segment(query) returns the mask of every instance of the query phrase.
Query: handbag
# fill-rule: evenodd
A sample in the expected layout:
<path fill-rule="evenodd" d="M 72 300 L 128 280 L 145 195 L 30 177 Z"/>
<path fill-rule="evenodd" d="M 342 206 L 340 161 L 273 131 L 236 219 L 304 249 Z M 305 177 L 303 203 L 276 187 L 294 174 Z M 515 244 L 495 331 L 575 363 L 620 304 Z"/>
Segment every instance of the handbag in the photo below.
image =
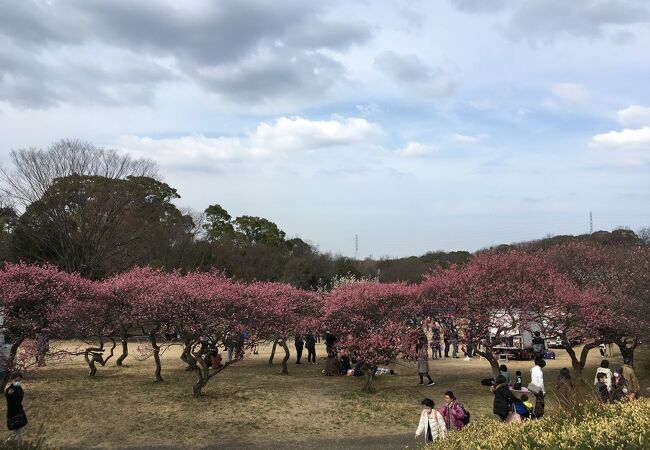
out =
<path fill-rule="evenodd" d="M 529 383 L 528 387 L 527 387 L 529 391 L 533 392 L 535 394 L 539 394 L 541 390 L 541 387 L 531 382 L 532 383 Z"/>
<path fill-rule="evenodd" d="M 506 418 L 506 422 L 518 422 L 522 421 L 521 415 L 517 413 L 513 405 L 512 409 L 511 410 L 508 414 Z"/>
<path fill-rule="evenodd" d="M 22 412 L 14 416 L 7 418 L 7 426 L 9 430 L 17 430 L 27 425 L 27 418 L 25 413 Z"/>

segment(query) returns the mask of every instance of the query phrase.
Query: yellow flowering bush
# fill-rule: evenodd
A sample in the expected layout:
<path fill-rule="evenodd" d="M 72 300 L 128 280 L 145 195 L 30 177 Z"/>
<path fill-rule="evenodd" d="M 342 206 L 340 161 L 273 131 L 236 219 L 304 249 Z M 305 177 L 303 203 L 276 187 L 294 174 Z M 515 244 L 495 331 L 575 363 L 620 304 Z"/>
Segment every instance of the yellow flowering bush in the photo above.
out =
<path fill-rule="evenodd" d="M 578 405 L 571 411 L 545 417 L 541 420 L 503 423 L 487 418 L 480 419 L 468 426 L 464 430 L 450 433 L 445 440 L 423 448 L 467 449 L 494 450 L 508 449 L 515 450 L 560 449 L 650 449 L 650 400 L 643 399 L 635 402 L 613 404 L 585 403 Z"/>

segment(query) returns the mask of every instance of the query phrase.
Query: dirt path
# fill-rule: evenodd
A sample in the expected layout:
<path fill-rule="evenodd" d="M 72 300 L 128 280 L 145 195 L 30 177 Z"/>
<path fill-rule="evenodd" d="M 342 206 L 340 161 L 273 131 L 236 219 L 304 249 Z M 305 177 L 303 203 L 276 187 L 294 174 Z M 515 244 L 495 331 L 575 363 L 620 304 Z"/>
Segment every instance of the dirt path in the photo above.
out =
<path fill-rule="evenodd" d="M 424 441 L 415 439 L 411 433 L 407 435 L 398 435 L 371 437 L 364 437 L 324 439 L 317 439 L 306 441 L 271 442 L 266 444 L 238 442 L 228 442 L 212 447 L 205 447 L 205 450 L 300 450 L 304 449 L 315 450 L 365 450 L 369 449 L 378 450 L 401 450 L 407 448 L 415 448 Z M 127 447 L 123 450 L 182 450 L 178 447 Z M 76 448 L 68 450 L 82 450 Z"/>

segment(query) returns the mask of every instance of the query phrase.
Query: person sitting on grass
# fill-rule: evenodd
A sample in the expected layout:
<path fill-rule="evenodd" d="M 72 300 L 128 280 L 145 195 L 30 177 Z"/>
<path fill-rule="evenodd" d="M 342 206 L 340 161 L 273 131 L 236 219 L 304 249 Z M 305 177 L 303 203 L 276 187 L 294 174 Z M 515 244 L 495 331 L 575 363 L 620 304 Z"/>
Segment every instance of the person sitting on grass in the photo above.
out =
<path fill-rule="evenodd" d="M 502 375 L 498 375 L 495 380 L 495 386 L 490 387 L 495 396 L 493 404 L 493 413 L 498 416 L 501 421 L 505 422 L 512 405 L 515 400 L 519 400 L 513 395 L 508 386 L 505 377 Z"/>
<path fill-rule="evenodd" d="M 508 369 L 506 365 L 502 364 L 499 368 L 500 370 L 500 374 L 506 379 L 506 383 L 509 385 L 511 385 L 511 377 L 508 371 Z"/>
<path fill-rule="evenodd" d="M 611 397 L 612 402 L 618 402 L 623 401 L 628 399 L 627 395 L 629 390 L 627 380 L 623 376 L 623 367 L 618 367 L 613 374 L 612 386 Z"/>
<path fill-rule="evenodd" d="M 521 416 L 522 414 L 522 418 L 532 418 L 534 415 L 534 407 L 533 403 L 529 400 L 529 398 L 527 394 L 523 394 L 520 396 L 521 404 L 525 407 L 526 411 L 525 415 L 520 413 Z"/>
<path fill-rule="evenodd" d="M 424 433 L 425 442 L 429 443 L 433 442 L 437 439 L 446 437 L 446 426 L 443 416 L 434 409 L 434 401 L 426 397 L 421 403 L 423 407 L 418 427 L 415 433 L 415 437 L 417 438 Z"/>
<path fill-rule="evenodd" d="M 605 383 L 609 392 L 611 392 L 612 377 L 612 373 L 609 367 L 609 361 L 605 359 L 601 361 L 600 367 L 596 371 L 596 376 L 594 380 L 594 384 L 598 382 L 598 374 L 603 373 L 606 375 Z"/>
<path fill-rule="evenodd" d="M 521 371 L 517 370 L 515 373 L 515 382 L 513 386 L 513 389 L 518 391 L 521 390 L 523 383 L 523 379 Z"/>
<path fill-rule="evenodd" d="M 607 388 L 606 381 L 607 375 L 603 372 L 599 372 L 597 375 L 597 381 L 594 386 L 594 390 L 597 397 L 602 403 L 610 403 L 610 396 L 609 391 Z"/>

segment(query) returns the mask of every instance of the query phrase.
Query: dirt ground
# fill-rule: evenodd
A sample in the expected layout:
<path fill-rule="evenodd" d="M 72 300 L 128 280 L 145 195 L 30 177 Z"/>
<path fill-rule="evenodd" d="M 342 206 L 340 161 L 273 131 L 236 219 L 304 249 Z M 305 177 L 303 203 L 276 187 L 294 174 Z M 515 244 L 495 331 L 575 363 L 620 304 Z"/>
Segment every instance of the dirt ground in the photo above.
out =
<path fill-rule="evenodd" d="M 445 359 L 429 362 L 436 386 L 419 386 L 414 362 L 400 362 L 391 366 L 397 374 L 377 377 L 373 394 L 361 393 L 363 379 L 355 377 L 326 377 L 322 375 L 324 348 L 321 344 L 317 349 L 319 365 L 296 364 L 292 353 L 288 375 L 280 375 L 279 353 L 273 366 L 268 364 L 270 347 L 261 347 L 259 355 L 246 355 L 245 359 L 229 367 L 210 381 L 201 400 L 191 397 L 194 376 L 179 359 L 180 346 L 170 347 L 162 356 L 164 383 L 153 383 L 153 360 L 139 361 L 129 355 L 123 367 L 116 367 L 112 359 L 106 367 L 99 367 L 96 379 L 89 378 L 83 359 L 77 358 L 29 372 L 24 382 L 25 396 L 24 403 L 30 422 L 27 431 L 27 438 L 45 437 L 48 443 L 65 448 L 156 449 L 221 448 L 225 449 L 364 448 L 401 448 L 417 444 L 413 436 L 419 418 L 421 399 L 428 397 L 441 404 L 445 390 L 452 390 L 474 418 L 491 415 L 493 395 L 479 381 L 492 375 L 486 360 Z M 568 356 L 558 349 L 556 360 L 547 361 L 545 376 L 548 391 L 547 412 L 552 413 L 557 407 L 552 388 L 560 367 L 570 367 Z M 511 361 L 506 363 L 514 377 L 515 370 L 521 370 L 528 383 L 531 361 Z M 591 352 L 585 378 L 591 377 L 601 359 L 596 350 Z M 648 384 L 648 371 L 641 371 L 643 390 Z M 614 367 L 621 364 L 620 354 L 609 359 Z M 137 344 L 131 344 L 129 351 L 135 355 Z M 637 366 L 646 367 L 645 361 L 638 361 Z M 648 351 L 638 354 L 647 360 Z"/>

